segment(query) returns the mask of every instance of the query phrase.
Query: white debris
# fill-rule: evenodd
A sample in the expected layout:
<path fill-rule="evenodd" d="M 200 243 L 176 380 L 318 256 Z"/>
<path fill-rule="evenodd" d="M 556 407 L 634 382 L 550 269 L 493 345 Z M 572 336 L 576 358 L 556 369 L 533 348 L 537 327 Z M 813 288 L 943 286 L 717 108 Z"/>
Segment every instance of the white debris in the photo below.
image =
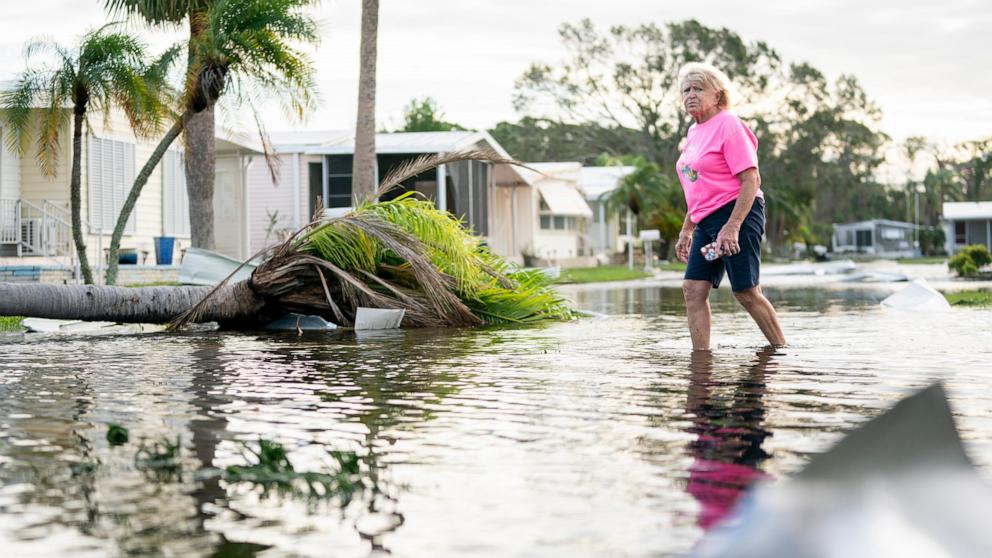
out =
<path fill-rule="evenodd" d="M 882 307 L 901 310 L 914 311 L 943 311 L 949 309 L 950 305 L 942 294 L 932 288 L 923 277 L 915 280 L 901 290 L 889 296 L 880 303 Z"/>

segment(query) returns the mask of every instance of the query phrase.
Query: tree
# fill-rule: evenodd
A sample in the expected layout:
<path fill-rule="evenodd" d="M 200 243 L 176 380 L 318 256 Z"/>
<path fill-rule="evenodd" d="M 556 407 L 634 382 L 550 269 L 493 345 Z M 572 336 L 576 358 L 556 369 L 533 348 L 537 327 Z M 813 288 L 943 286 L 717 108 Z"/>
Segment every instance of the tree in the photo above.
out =
<path fill-rule="evenodd" d="M 186 181 L 190 207 L 191 244 L 195 247 L 214 249 L 213 197 L 215 173 L 215 107 L 217 95 L 207 91 L 202 95 L 192 95 L 187 87 L 186 97 L 206 104 L 193 111 L 184 125 L 186 152 L 185 163 Z M 226 0 L 104 0 L 106 8 L 113 14 L 136 16 L 153 25 L 179 25 L 186 21 L 189 25 L 187 86 L 191 85 L 190 78 L 205 62 L 199 59 L 197 43 L 204 44 L 221 41 L 222 37 L 207 37 L 211 32 L 209 25 L 211 10 Z M 239 39 L 247 41 L 237 47 L 243 50 L 256 47 L 264 51 L 274 50 L 269 42 L 276 39 L 281 50 L 286 49 L 285 40 L 301 40 L 306 43 L 316 43 L 315 23 L 307 17 L 298 15 L 291 28 L 280 30 L 277 25 L 266 25 L 264 20 L 250 21 L 246 18 L 249 13 L 265 17 L 266 13 L 289 12 L 314 4 L 317 0 L 243 0 L 237 3 L 242 9 L 240 14 L 230 6 L 223 10 L 241 23 L 227 22 L 245 29 L 253 27 L 259 30 L 258 34 L 244 33 Z M 222 74 L 201 83 L 212 87 L 226 83 Z M 258 81 L 265 87 L 275 87 L 281 84 L 279 80 L 267 83 L 264 78 Z M 260 56 L 255 62 L 264 62 Z"/>
<path fill-rule="evenodd" d="M 402 127 L 395 132 L 419 132 L 465 130 L 461 125 L 443 120 L 444 116 L 435 100 L 429 96 L 422 99 L 413 98 L 404 110 L 404 122 Z"/>
<path fill-rule="evenodd" d="M 353 165 L 353 176 L 352 187 L 353 205 L 357 206 L 370 199 L 376 189 L 375 108 L 378 10 L 379 0 L 362 0 L 362 12 L 358 104 Z"/>
<path fill-rule="evenodd" d="M 44 175 L 55 178 L 61 135 L 70 114 L 66 107 L 71 106 L 73 139 L 70 184 L 70 209 L 73 240 L 84 282 L 91 285 L 94 281 L 82 228 L 81 186 L 82 139 L 89 112 L 96 111 L 108 120 L 112 107 L 121 107 L 138 137 L 148 137 L 158 132 L 164 110 L 163 97 L 167 89 L 166 72 L 176 53 L 170 50 L 153 64 L 147 64 L 145 45 L 133 36 L 115 30 L 116 24 L 110 24 L 85 34 L 76 49 L 69 49 L 55 42 L 41 41 L 30 42 L 24 51 L 28 60 L 39 54 L 53 54 L 54 60 L 29 69 L 18 76 L 11 88 L 0 94 L 3 116 L 10 128 L 8 140 L 12 148 L 23 154 L 31 140 L 37 135 L 37 157 Z"/>
<path fill-rule="evenodd" d="M 614 210 L 625 208 L 637 216 L 638 222 L 643 229 L 659 229 L 662 238 L 659 253 L 663 255 L 678 237 L 686 211 L 685 204 L 680 185 L 654 163 L 640 156 L 611 157 L 602 155 L 597 161 L 598 166 L 629 165 L 634 167 L 633 171 L 622 179 L 617 188 L 607 194 L 605 201 L 608 207 Z"/>
<path fill-rule="evenodd" d="M 329 220 L 317 220 L 272 251 L 247 281 L 216 287 L 152 287 L 131 289 L 103 286 L 0 284 L 0 314 L 59 318 L 161 323 L 172 319 L 177 327 L 190 322 L 217 321 L 230 327 L 252 328 L 292 311 L 322 315 L 344 326 L 353 325 L 358 306 L 405 309 L 405 327 L 453 327 L 506 323 L 528 324 L 540 321 L 572 318 L 573 313 L 563 298 L 549 286 L 550 279 L 540 272 L 515 268 L 486 248 L 481 237 L 473 236 L 454 215 L 408 193 L 384 202 L 367 201 L 347 215 Z M 466 160 L 482 160 L 498 164 L 516 163 L 488 153 L 473 151 L 427 156 L 399 168 L 384 179 L 378 195 L 435 166 Z"/>
<path fill-rule="evenodd" d="M 983 201 L 983 198 L 988 197 L 985 193 L 985 188 L 992 179 L 992 136 L 984 139 L 965 142 L 961 143 L 957 148 L 962 151 L 963 156 L 957 164 L 958 171 L 966 186 L 967 199 L 971 201 Z"/>
<path fill-rule="evenodd" d="M 117 254 L 126 223 L 149 176 L 175 138 L 194 121 L 197 115 L 214 106 L 223 94 L 228 93 L 252 108 L 261 96 L 276 93 L 280 95 L 288 112 L 300 118 L 315 104 L 315 89 L 312 66 L 309 57 L 290 45 L 291 41 L 315 43 L 318 39 L 316 22 L 301 10 L 313 0 L 215 0 L 207 11 L 193 14 L 194 26 L 199 30 L 197 37 L 189 42 L 191 65 L 186 73 L 183 93 L 179 100 L 179 116 L 136 177 L 119 216 L 111 239 L 107 283 L 115 284 L 118 265 Z M 195 148 L 187 143 L 187 154 Z M 191 192 L 191 214 L 194 203 Z"/>

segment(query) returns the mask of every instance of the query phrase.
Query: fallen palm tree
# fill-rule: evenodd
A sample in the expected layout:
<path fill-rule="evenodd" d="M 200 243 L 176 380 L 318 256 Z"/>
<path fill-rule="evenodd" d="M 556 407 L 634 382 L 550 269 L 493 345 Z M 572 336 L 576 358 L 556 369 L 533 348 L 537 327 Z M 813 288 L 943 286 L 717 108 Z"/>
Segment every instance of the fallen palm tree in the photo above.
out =
<path fill-rule="evenodd" d="M 390 201 L 362 203 L 346 216 L 330 219 L 316 219 L 280 245 L 268 251 L 250 279 L 214 287 L 150 287 L 134 289 L 100 286 L 0 284 L 0 315 L 19 315 L 49 318 L 161 323 L 169 321 L 176 328 L 189 324 L 214 321 L 231 328 L 253 328 L 291 312 L 319 315 L 346 327 L 353 324 L 358 307 L 405 309 L 403 327 L 453 327 L 566 319 L 574 315 L 566 303 L 549 285 L 549 279 L 538 271 L 518 269 L 487 249 L 480 238 L 468 232 L 457 218 L 409 192 Z M 421 157 L 397 169 L 383 180 L 377 198 L 408 179 L 441 164 L 470 159 L 516 164 L 489 152 L 469 151 Z"/>

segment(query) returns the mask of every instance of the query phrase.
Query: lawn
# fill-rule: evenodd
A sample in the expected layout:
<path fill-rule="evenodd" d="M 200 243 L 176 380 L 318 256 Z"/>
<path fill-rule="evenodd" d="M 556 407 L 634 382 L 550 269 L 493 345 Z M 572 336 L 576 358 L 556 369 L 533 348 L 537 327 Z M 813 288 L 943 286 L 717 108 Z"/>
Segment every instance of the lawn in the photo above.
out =
<path fill-rule="evenodd" d="M 946 263 L 948 259 L 946 256 L 929 256 L 931 257 L 909 258 L 899 258 L 895 261 L 900 264 L 919 265 L 942 264 Z"/>
<path fill-rule="evenodd" d="M 0 332 L 17 332 L 21 331 L 21 321 L 24 317 L 16 316 L 0 316 Z"/>
<path fill-rule="evenodd" d="M 992 306 L 992 292 L 988 291 L 980 290 L 978 291 L 963 291 L 948 293 L 944 295 L 950 304 L 962 306 L 976 306 L 983 307 Z"/>
<path fill-rule="evenodd" d="M 612 266 L 601 266 L 591 267 L 562 269 L 561 274 L 557 282 L 562 283 L 585 283 L 618 281 L 640 279 L 649 277 L 650 273 L 645 272 L 638 268 L 630 269 L 625 266 L 619 265 Z"/>

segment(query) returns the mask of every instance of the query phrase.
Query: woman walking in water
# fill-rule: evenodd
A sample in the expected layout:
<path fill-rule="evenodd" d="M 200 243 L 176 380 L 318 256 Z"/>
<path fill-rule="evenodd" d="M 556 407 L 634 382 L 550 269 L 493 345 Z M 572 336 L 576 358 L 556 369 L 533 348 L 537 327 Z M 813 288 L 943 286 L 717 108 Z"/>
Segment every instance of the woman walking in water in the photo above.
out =
<path fill-rule="evenodd" d="M 732 103 L 732 88 L 726 74 L 709 64 L 689 63 L 680 70 L 678 79 L 683 107 L 696 121 L 688 130 L 681 155 L 676 165 L 688 209 L 676 246 L 677 257 L 687 264 L 683 286 L 693 350 L 709 350 L 711 324 L 710 289 L 719 287 L 725 271 L 729 278 L 734 295 L 750 315 L 772 346 L 784 346 L 785 339 L 774 308 L 763 294 L 759 285 L 760 245 L 764 230 L 764 201 L 760 186 L 757 153 L 757 138 L 739 118 L 728 110 Z"/>

